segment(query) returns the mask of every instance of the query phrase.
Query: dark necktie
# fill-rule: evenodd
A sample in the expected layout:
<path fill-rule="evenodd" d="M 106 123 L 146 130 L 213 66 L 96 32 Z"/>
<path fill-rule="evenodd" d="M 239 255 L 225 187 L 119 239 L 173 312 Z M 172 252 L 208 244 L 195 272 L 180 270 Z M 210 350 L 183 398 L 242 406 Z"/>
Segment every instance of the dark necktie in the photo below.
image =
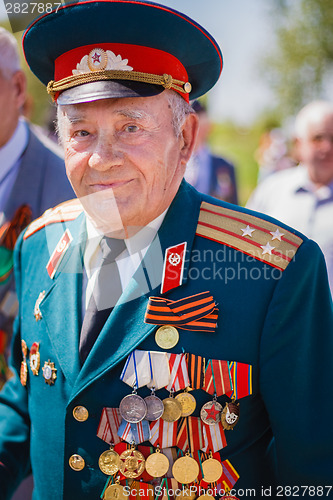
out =
<path fill-rule="evenodd" d="M 122 253 L 126 248 L 124 240 L 113 239 L 104 237 L 100 243 L 102 254 L 102 261 L 96 279 L 93 291 L 86 310 L 82 325 L 80 339 L 79 351 L 82 364 L 83 364 L 98 336 L 113 308 L 121 295 L 122 291 L 121 282 L 117 265 L 115 261 L 116 257 Z"/>

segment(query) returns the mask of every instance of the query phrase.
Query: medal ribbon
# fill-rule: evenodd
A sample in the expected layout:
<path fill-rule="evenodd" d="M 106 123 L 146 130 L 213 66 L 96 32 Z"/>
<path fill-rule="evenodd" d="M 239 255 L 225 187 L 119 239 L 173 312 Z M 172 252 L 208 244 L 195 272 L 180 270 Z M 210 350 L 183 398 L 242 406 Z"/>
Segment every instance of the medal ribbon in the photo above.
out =
<path fill-rule="evenodd" d="M 130 423 L 124 420 L 123 419 L 118 430 L 118 436 L 123 440 L 131 444 L 137 445 L 150 439 L 150 429 L 148 420 L 143 420 L 138 423 Z"/>
<path fill-rule="evenodd" d="M 103 408 L 97 432 L 97 436 L 104 441 L 109 444 L 115 444 L 120 443 L 120 439 L 117 433 L 120 425 L 121 419 L 120 413 L 118 408 Z"/>
<path fill-rule="evenodd" d="M 207 453 L 211 452 L 215 453 L 220 450 L 227 446 L 224 430 L 222 425 L 219 421 L 219 423 L 212 425 L 208 425 L 203 423 L 204 445 L 201 449 L 203 452 Z"/>
<path fill-rule="evenodd" d="M 121 380 L 131 387 L 139 388 L 145 386 L 150 383 L 152 376 L 151 368 L 149 360 L 148 351 L 134 350 L 128 357 L 125 364 L 124 368 L 120 376 Z"/>
<path fill-rule="evenodd" d="M 147 323 L 159 325 L 171 325 L 181 329 L 214 333 L 217 325 L 218 311 L 216 304 L 210 292 L 207 291 L 175 301 L 161 297 L 150 297 L 147 308 L 144 321 Z"/>
<path fill-rule="evenodd" d="M 150 423 L 150 437 L 149 441 L 154 447 L 158 446 L 163 449 L 166 448 L 170 448 L 177 445 L 177 422 L 168 422 L 160 419 Z"/>
<path fill-rule="evenodd" d="M 148 388 L 153 388 L 157 390 L 162 388 L 168 385 L 170 378 L 170 374 L 169 361 L 167 355 L 167 353 L 163 352 L 149 351 L 148 354 L 151 377 L 150 381 L 147 385 Z"/>
<path fill-rule="evenodd" d="M 222 462 L 223 470 L 223 472 L 218 485 L 217 487 L 218 491 L 218 493 L 222 493 L 228 491 L 233 488 L 233 487 L 239 478 L 240 476 L 228 460 L 226 460 Z M 218 490 L 222 490 L 222 492 L 221 492 Z"/>
<path fill-rule="evenodd" d="M 153 485 L 149 484 L 139 481 L 133 481 L 131 485 L 130 494 L 130 496 L 129 494 L 131 500 L 138 500 L 142 499 L 149 500 L 154 500 L 154 489 Z"/>
<path fill-rule="evenodd" d="M 173 390 L 176 392 L 180 390 L 184 389 L 190 385 L 189 377 L 187 368 L 186 357 L 184 353 L 181 354 L 167 353 L 168 358 L 169 362 L 170 374 L 170 378 L 169 383 L 165 388 L 170 391 Z"/>
<path fill-rule="evenodd" d="M 233 361 L 229 362 L 229 366 L 232 384 L 232 390 L 226 394 L 232 399 L 239 399 L 247 396 L 252 394 L 252 365 L 247 364 Z"/>
<path fill-rule="evenodd" d="M 184 453 L 189 449 L 191 453 L 193 453 L 201 449 L 205 444 L 204 440 L 203 423 L 200 418 L 196 417 L 187 417 L 179 420 L 177 432 L 177 447 L 181 449 Z"/>
<path fill-rule="evenodd" d="M 232 391 L 232 388 L 228 362 L 221 360 L 209 360 L 207 366 L 205 376 L 205 384 L 203 388 L 207 393 L 214 395 L 215 393 L 217 397 Z"/>
<path fill-rule="evenodd" d="M 205 358 L 192 354 L 187 353 L 186 356 L 187 365 L 190 382 L 190 387 L 193 389 L 201 389 L 204 387 L 205 379 Z"/>

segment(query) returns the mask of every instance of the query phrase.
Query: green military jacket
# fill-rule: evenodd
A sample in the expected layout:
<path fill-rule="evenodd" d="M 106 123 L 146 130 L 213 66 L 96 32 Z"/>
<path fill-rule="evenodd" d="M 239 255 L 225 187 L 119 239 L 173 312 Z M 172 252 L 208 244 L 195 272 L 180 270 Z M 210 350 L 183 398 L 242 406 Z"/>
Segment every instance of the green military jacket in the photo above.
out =
<path fill-rule="evenodd" d="M 240 418 L 234 429 L 225 432 L 227 444 L 220 452 L 222 461 L 229 460 L 239 477 L 234 487 L 236 495 L 243 496 L 248 488 L 259 497 L 271 487 L 271 496 L 278 496 L 284 488 L 324 488 L 333 485 L 333 429 L 328 420 L 333 413 L 332 381 L 333 377 L 333 324 L 332 307 L 323 255 L 317 245 L 292 229 L 266 216 L 201 195 L 184 182 L 168 211 L 156 238 L 105 325 L 81 369 L 78 350 L 81 321 L 82 284 L 82 243 L 85 237 L 85 216 L 76 201 L 50 211 L 31 225 L 16 246 L 16 283 L 20 304 L 12 347 L 12 364 L 14 375 L 0 395 L 0 500 L 8 499 L 17 484 L 32 470 L 35 484 L 34 500 L 98 500 L 108 477 L 98 467 L 99 456 L 110 447 L 96 435 L 103 407 L 117 408 L 121 399 L 132 391 L 120 378 L 126 359 L 134 349 L 162 351 L 155 341 L 156 325 L 144 322 L 149 296 L 160 297 L 164 258 L 156 258 L 157 251 L 163 256 L 166 249 L 186 242 L 186 256 L 180 284 L 162 295 L 175 301 L 209 290 L 219 308 L 216 331 L 210 333 L 185 329 L 179 330 L 180 342 L 168 352 L 196 354 L 208 359 L 235 361 L 252 365 L 252 394 L 239 400 Z M 69 244 L 51 278 L 46 267 L 65 230 L 70 232 Z M 202 405 L 213 399 L 209 393 L 199 389 L 192 392 L 198 404 L 194 415 L 199 416 Z M 39 374 L 34 374 L 36 359 L 30 367 L 29 352 L 37 342 L 40 361 Z M 68 463 L 74 454 L 84 458 L 83 470 L 73 470 Z M 22 339 L 27 345 L 27 382 L 20 373 L 23 358 Z M 87 408 L 89 417 L 82 421 L 75 419 L 72 412 L 77 406 Z M 47 362 L 57 377 L 46 382 L 42 369 Z M 163 389 L 156 394 L 162 399 L 169 394 Z M 143 397 L 151 392 L 143 387 L 139 392 Z M 229 398 L 222 396 L 218 399 L 223 405 Z"/>

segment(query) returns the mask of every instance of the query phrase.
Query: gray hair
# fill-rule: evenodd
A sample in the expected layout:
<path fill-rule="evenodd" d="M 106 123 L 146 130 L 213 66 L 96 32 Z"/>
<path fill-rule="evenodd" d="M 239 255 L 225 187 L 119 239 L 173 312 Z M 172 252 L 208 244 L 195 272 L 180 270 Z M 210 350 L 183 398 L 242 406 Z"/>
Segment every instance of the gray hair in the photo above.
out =
<path fill-rule="evenodd" d="M 21 69 L 20 59 L 19 55 L 18 46 L 17 42 L 14 36 L 4 28 L 0 26 L 0 70 L 4 77 L 8 77 L 12 76 L 15 72 Z"/>
<path fill-rule="evenodd" d="M 167 90 L 168 95 L 168 99 L 169 105 L 172 111 L 172 124 L 177 138 L 180 136 L 183 124 L 188 114 L 195 114 L 195 112 L 190 104 L 189 104 L 177 93 L 171 90 Z M 55 124 L 56 131 L 59 139 L 61 145 L 63 141 L 62 133 L 63 134 L 61 107 L 62 106 L 58 105 L 57 110 L 57 116 Z"/>
<path fill-rule="evenodd" d="M 295 119 L 294 134 L 296 138 L 302 139 L 306 138 L 308 130 L 310 124 L 323 120 L 326 116 L 333 116 L 333 103 L 326 101 L 318 100 L 309 103 L 304 107 L 300 110 Z"/>

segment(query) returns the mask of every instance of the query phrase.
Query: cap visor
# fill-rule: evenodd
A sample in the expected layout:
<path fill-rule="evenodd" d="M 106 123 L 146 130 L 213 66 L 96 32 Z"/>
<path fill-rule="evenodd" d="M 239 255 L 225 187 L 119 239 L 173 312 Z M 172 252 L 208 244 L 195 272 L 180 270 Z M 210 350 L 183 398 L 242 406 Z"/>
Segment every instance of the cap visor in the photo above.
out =
<path fill-rule="evenodd" d="M 108 80 L 106 81 L 99 81 L 83 84 L 61 92 L 56 102 L 61 105 L 67 105 L 94 101 L 102 99 L 114 98 L 137 97 L 147 97 L 160 94 L 165 89 L 161 86 L 154 85 L 138 82 L 116 80 L 118 81 Z"/>

